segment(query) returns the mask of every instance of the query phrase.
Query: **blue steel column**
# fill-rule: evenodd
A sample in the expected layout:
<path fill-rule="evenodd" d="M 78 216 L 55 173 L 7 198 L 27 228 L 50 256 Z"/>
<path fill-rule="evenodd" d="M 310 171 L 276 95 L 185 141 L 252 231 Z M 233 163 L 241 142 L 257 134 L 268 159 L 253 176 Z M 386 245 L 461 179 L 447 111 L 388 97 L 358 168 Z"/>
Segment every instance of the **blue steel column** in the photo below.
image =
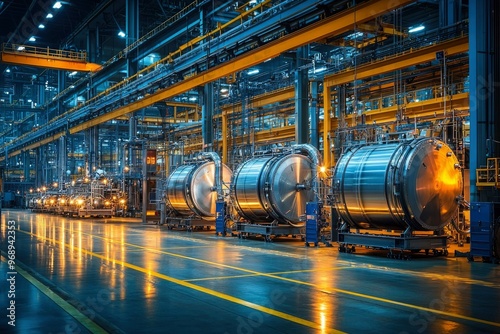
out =
<path fill-rule="evenodd" d="M 58 76 L 58 92 L 62 92 L 66 87 L 66 71 L 61 70 L 57 72 Z M 65 112 L 64 106 L 63 103 L 63 99 L 58 99 L 57 102 L 57 115 L 60 115 Z"/>
<path fill-rule="evenodd" d="M 96 29 L 87 29 L 87 37 L 86 35 L 87 43 L 87 59 L 89 62 L 96 63 L 98 62 L 97 55 L 99 46 L 98 35 L 98 28 Z"/>
<path fill-rule="evenodd" d="M 461 14 L 462 0 L 440 0 L 439 5 L 439 27 L 446 27 L 454 24 L 457 22 L 461 21 Z"/>
<path fill-rule="evenodd" d="M 200 101 L 202 104 L 202 133 L 203 147 L 205 151 L 212 151 L 213 135 L 213 126 L 214 100 L 213 83 L 207 83 L 200 91 Z"/>
<path fill-rule="evenodd" d="M 307 62 L 308 50 L 307 46 L 297 48 L 296 59 L 295 86 L 295 140 L 297 144 L 303 144 L 308 143 L 309 139 L 308 109 L 308 70 L 305 66 Z"/>
<path fill-rule="evenodd" d="M 319 121 L 319 111 L 317 105 L 318 95 L 318 91 L 319 81 L 311 81 L 310 86 L 310 94 L 311 96 L 309 105 L 310 125 L 311 141 L 311 145 L 319 149 L 319 131 L 318 127 Z"/>
<path fill-rule="evenodd" d="M 488 194 L 486 189 L 479 192 L 476 186 L 476 169 L 481 165 L 485 165 L 487 157 L 495 157 L 499 155 L 499 145 L 495 143 L 500 141 L 500 135 L 494 128 L 500 129 L 499 118 L 495 114 L 495 110 L 498 109 L 499 91 L 498 83 L 500 79 L 499 70 L 499 44 L 500 32 L 497 14 L 500 7 L 496 0 L 477 0 L 469 2 L 469 18 L 470 26 L 469 30 L 470 102 L 470 201 L 477 201 L 488 200 Z"/>

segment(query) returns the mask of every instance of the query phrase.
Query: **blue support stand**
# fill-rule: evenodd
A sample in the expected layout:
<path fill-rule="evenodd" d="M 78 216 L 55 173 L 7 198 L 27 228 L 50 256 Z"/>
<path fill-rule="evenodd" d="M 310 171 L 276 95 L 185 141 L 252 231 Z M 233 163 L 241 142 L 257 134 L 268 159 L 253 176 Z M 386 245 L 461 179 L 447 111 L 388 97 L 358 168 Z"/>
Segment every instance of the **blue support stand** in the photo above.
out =
<path fill-rule="evenodd" d="M 226 229 L 226 211 L 227 205 L 225 201 L 219 201 L 221 200 L 217 201 L 216 202 L 216 218 L 215 222 L 216 234 L 217 235 L 225 236 L 227 232 Z"/>
<path fill-rule="evenodd" d="M 307 202 L 306 205 L 306 218 L 305 241 L 305 245 L 310 246 L 311 242 L 314 246 L 318 246 L 319 241 L 320 237 L 320 216 L 321 212 L 320 203 L 316 202 Z"/>

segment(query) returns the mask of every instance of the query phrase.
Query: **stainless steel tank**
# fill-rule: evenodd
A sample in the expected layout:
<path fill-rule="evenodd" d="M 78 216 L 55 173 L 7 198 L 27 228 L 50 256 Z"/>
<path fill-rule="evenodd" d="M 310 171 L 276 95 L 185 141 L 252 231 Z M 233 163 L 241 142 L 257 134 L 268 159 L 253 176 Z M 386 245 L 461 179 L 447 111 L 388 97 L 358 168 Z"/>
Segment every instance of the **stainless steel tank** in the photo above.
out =
<path fill-rule="evenodd" d="M 268 156 L 253 158 L 243 163 L 234 174 L 231 184 L 231 195 L 237 211 L 244 218 L 253 222 L 264 222 L 276 220 L 283 223 L 296 224 L 304 221 L 306 203 L 314 200 L 315 196 L 312 185 L 313 173 L 312 159 L 302 154 L 290 154 L 282 156 Z"/>
<path fill-rule="evenodd" d="M 167 205 L 180 215 L 187 216 L 195 214 L 201 217 L 209 220 L 215 218 L 215 203 L 217 198 L 217 194 L 215 180 L 215 163 L 212 161 L 204 161 L 204 162 L 182 165 L 175 169 L 167 179 L 166 190 L 165 196 Z M 231 171 L 226 165 L 222 164 L 221 172 L 223 184 L 229 184 L 231 177 Z M 226 189 L 227 194 L 230 191 Z M 224 185 L 222 190 L 224 193 Z"/>
<path fill-rule="evenodd" d="M 333 178 L 333 189 L 336 200 L 335 206 L 341 218 L 353 227 L 364 229 L 382 229 L 405 230 L 408 226 L 415 230 L 439 230 L 450 222 L 456 212 L 462 192 L 463 186 L 462 172 L 457 158 L 449 146 L 438 140 L 426 138 L 419 138 L 410 141 L 395 143 L 356 146 L 349 149 L 341 156 L 335 167 Z"/>

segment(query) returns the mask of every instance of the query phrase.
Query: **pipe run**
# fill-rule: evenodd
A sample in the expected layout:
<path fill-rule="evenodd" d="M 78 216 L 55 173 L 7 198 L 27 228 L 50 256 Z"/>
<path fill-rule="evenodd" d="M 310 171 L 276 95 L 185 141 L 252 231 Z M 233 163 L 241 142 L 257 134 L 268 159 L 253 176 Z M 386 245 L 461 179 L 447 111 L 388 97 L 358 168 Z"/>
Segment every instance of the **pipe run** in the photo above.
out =
<path fill-rule="evenodd" d="M 216 191 L 218 199 L 222 199 L 222 188 L 221 184 L 222 176 L 222 162 L 220 156 L 215 152 L 203 152 L 198 156 L 201 158 L 209 159 L 209 160 L 213 161 L 215 165 L 214 178 L 214 186 L 212 190 L 212 191 Z"/>
<path fill-rule="evenodd" d="M 319 177 L 318 172 L 318 166 L 322 166 L 322 160 L 321 155 L 318 149 L 312 145 L 308 144 L 297 144 L 292 146 L 294 152 L 300 153 L 309 157 L 312 161 L 312 173 L 311 186 L 317 199 L 321 200 L 319 193 L 319 185 L 318 181 Z"/>

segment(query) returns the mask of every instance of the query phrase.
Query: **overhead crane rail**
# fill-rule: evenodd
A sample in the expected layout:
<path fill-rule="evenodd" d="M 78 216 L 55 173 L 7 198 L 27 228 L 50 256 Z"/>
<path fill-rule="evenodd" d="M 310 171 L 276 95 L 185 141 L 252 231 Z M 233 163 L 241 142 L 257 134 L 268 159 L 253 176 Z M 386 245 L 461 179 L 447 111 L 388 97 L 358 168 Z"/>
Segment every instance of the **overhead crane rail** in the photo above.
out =
<path fill-rule="evenodd" d="M 5 43 L 2 45 L 1 56 L 1 62 L 24 65 L 72 71 L 78 71 L 93 72 L 98 71 L 102 65 L 87 62 L 87 55 L 86 51 L 78 51 L 55 49 L 47 47 L 43 48 L 34 46 Z"/>
<path fill-rule="evenodd" d="M 396 46 L 397 52 L 392 48 L 383 48 L 376 51 L 368 52 L 356 57 L 356 68 L 350 63 L 346 62 L 341 64 L 336 72 L 330 75 L 325 75 L 324 82 L 326 86 L 342 85 L 351 82 L 356 79 L 361 79 L 389 71 L 394 71 L 396 65 L 399 68 L 407 67 L 427 61 L 435 59 L 436 52 L 441 51 L 445 51 L 447 55 L 452 55 L 467 52 L 469 47 L 468 42 L 468 22 L 460 22 L 454 26 L 436 31 L 425 35 L 425 38 L 415 38 L 400 44 Z"/>
<path fill-rule="evenodd" d="M 174 70 L 163 60 L 150 66 L 139 73 L 88 101 L 77 109 L 72 109 L 51 122 L 35 133 L 20 137 L 13 145 L 13 151 L 18 152 L 30 141 L 38 140 L 46 134 L 53 135 L 62 129 L 74 133 L 164 100 L 196 87 L 250 67 L 282 53 L 314 41 L 349 31 L 352 27 L 353 22 L 359 23 L 368 21 L 390 10 L 409 4 L 411 0 L 392 1 L 390 6 L 383 0 L 373 0 L 314 22 L 305 29 L 300 29 L 283 36 L 281 32 L 261 46 L 255 45 L 246 48 L 236 57 L 227 62 L 209 67 L 189 78 L 160 89 L 148 96 L 140 96 L 139 92 L 161 82 L 175 74 Z M 318 11 L 313 1 L 292 1 L 281 3 L 279 12 L 271 9 L 251 20 L 244 30 L 232 29 L 212 40 L 210 44 L 210 55 L 216 55 L 241 42 L 243 37 L 252 40 L 258 32 L 269 31 L 274 27 L 280 27 L 284 19 Z M 206 60 L 207 54 L 204 43 L 176 59 L 175 70 L 187 72 Z M 0 160 L 6 159 L 3 155 Z M 130 99 L 136 97 L 135 101 Z M 125 95 L 128 99 L 124 100 Z"/>

